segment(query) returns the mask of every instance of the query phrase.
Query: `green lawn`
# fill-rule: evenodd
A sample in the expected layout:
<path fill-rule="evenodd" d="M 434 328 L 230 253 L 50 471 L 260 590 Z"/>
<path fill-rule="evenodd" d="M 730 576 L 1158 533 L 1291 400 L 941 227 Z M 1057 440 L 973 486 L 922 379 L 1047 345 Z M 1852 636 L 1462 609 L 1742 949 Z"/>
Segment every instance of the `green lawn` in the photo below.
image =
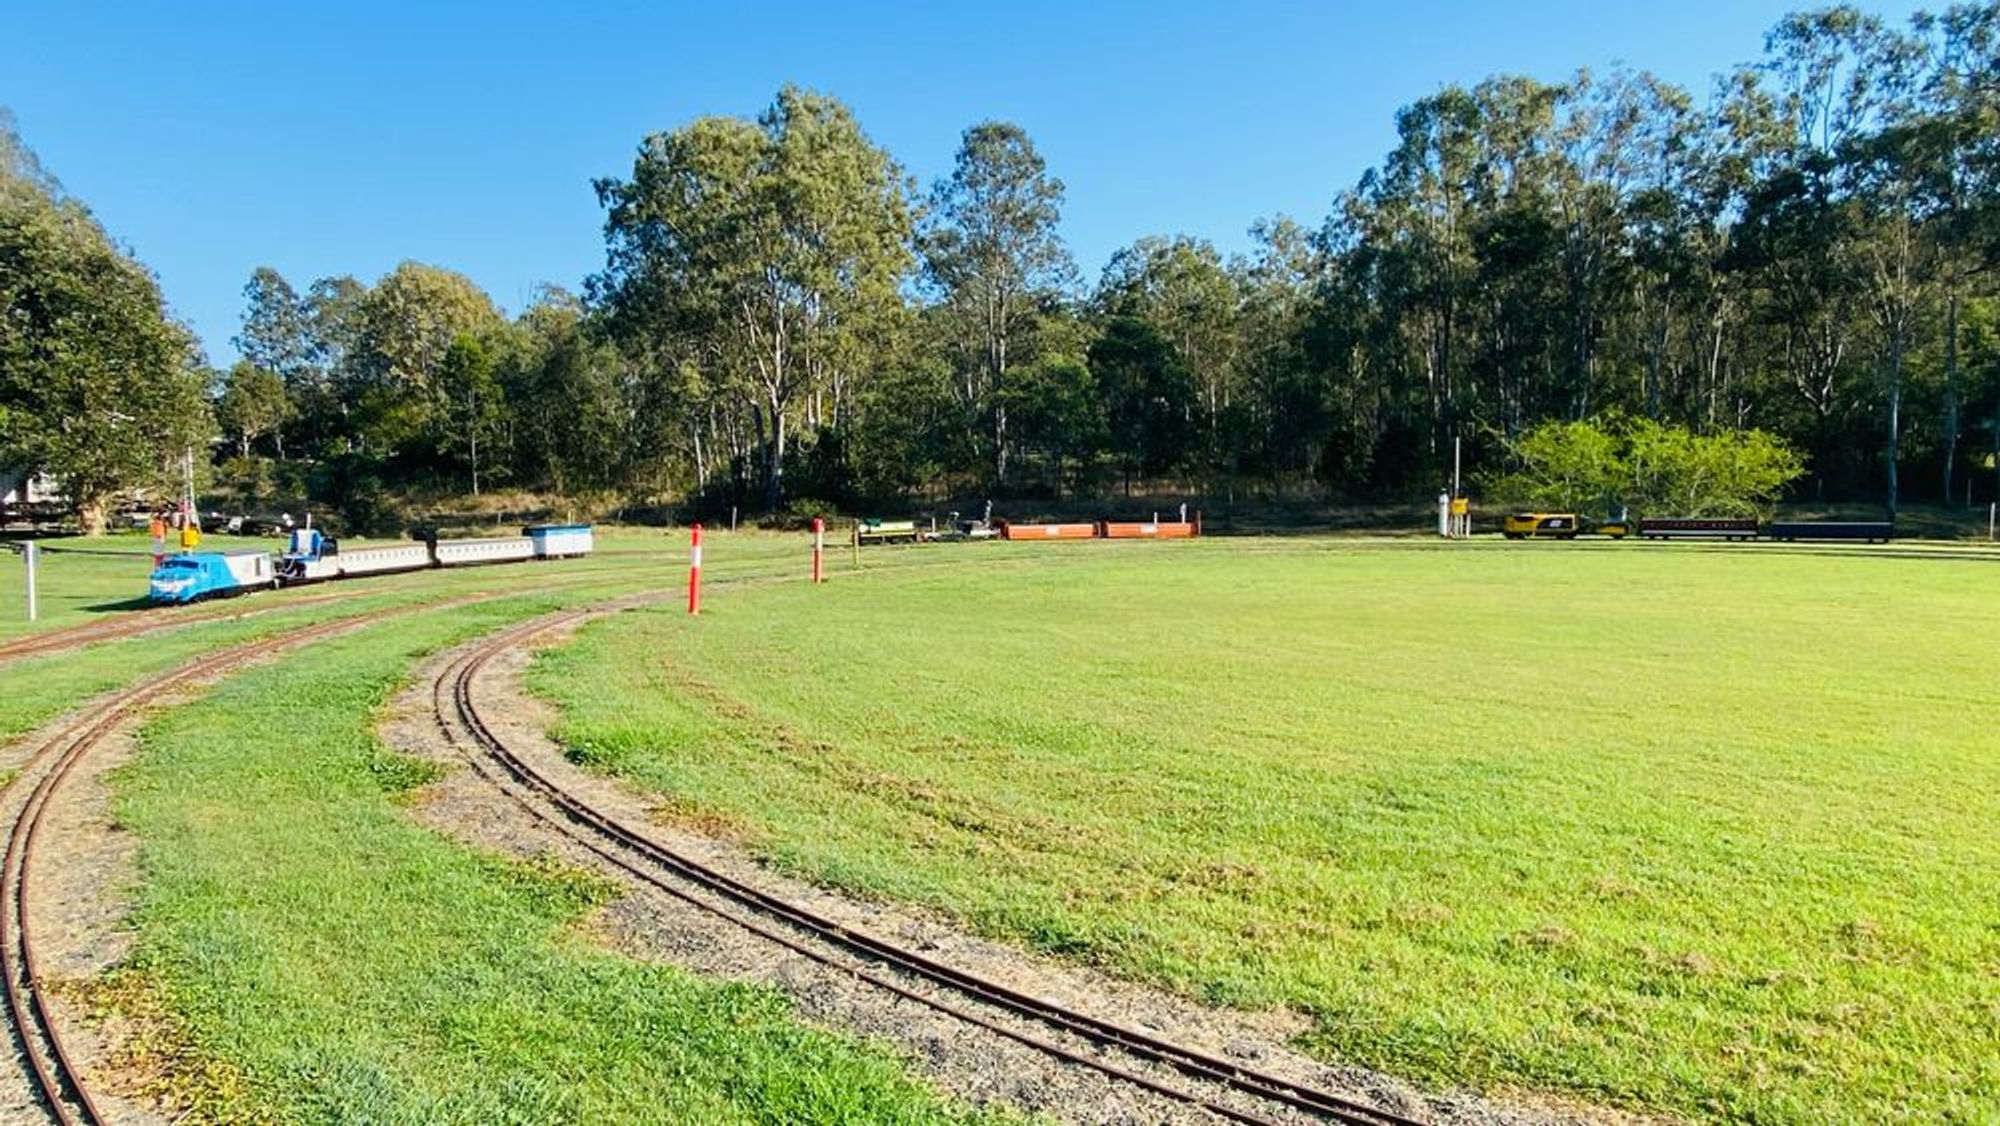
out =
<path fill-rule="evenodd" d="M 448 613 L 432 612 L 315 645 L 279 666 L 255 667 L 221 684 L 198 706 L 171 710 L 145 728 L 141 755 L 116 778 L 119 816 L 140 840 L 143 880 L 134 919 L 138 952 L 103 992 L 106 1002 L 153 1014 L 179 1096 L 207 1119 L 344 1122 L 931 1122 L 966 1116 L 911 1079 L 889 1054 L 801 1026 L 776 993 L 710 982 L 603 952 L 573 932 L 572 923 L 605 893 L 602 883 L 558 867 L 523 865 L 473 853 L 413 824 L 396 802 L 424 773 L 381 747 L 370 729 L 378 711 L 421 654 L 581 597 L 511 599 Z"/>
<path fill-rule="evenodd" d="M 1529 1087 L 1701 1117 L 1766 1121 L 2000 1120 L 2000 664 L 2000 565 L 1629 545 L 1385 545 L 1217 541 L 961 548 L 975 566 L 736 591 L 710 600 L 699 620 L 666 610 L 609 618 L 537 662 L 532 683 L 565 709 L 559 732 L 576 755 L 726 824 L 781 866 L 852 890 L 935 905 L 980 929 L 1231 1005 L 1293 1005 L 1314 1017 L 1311 1049 L 1445 1083 Z"/>

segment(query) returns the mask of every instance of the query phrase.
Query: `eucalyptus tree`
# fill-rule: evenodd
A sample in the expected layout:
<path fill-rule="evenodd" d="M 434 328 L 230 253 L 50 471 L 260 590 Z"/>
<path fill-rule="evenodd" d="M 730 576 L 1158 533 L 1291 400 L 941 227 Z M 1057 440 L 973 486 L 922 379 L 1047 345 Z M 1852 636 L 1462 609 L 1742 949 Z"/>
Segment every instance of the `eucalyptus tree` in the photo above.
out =
<path fill-rule="evenodd" d="M 1370 290 L 1398 341 L 1397 352 L 1413 357 L 1427 404 L 1425 428 L 1429 453 L 1437 455 L 1459 431 L 1467 389 L 1463 340 L 1467 334 L 1475 268 L 1471 221 L 1480 178 L 1480 109 L 1471 92 L 1451 86 L 1397 112 L 1397 144 L 1379 172 L 1370 169 L 1346 206 L 1337 210 L 1331 221 L 1347 229 L 1327 232 L 1329 242 L 1354 244 L 1367 255 Z M 1404 365 L 1398 355 L 1390 360 L 1396 375 Z"/>
<path fill-rule="evenodd" d="M 646 139 L 629 180 L 601 179 L 597 192 L 607 210 L 608 265 L 592 286 L 626 338 L 668 347 L 654 358 L 656 370 L 688 364 L 747 406 L 761 451 L 766 501 L 779 501 L 788 440 L 801 398 L 830 394 L 837 409 L 862 365 L 864 342 L 888 320 L 901 300 L 898 287 L 910 263 L 911 214 L 901 170 L 863 131 L 845 105 L 829 97 L 788 86 L 756 121 L 713 116 Z"/>
<path fill-rule="evenodd" d="M 267 436 L 274 437 L 279 458 L 283 458 L 282 428 L 292 415 L 293 405 L 282 380 L 277 374 L 244 358 L 233 365 L 226 375 L 215 405 L 216 419 L 225 435 L 235 439 L 240 457 L 250 458 L 256 441 Z"/>
<path fill-rule="evenodd" d="M 463 274 L 430 265 L 404 261 L 367 291 L 358 304 L 356 335 L 343 362 L 350 368 L 362 448 L 378 453 L 415 454 L 420 441 L 441 452 L 452 440 L 454 408 L 453 388 L 446 378 L 445 359 L 460 336 L 483 337 L 502 324 L 499 312 L 485 292 Z"/>
<path fill-rule="evenodd" d="M 1184 406 L 1201 446 L 1200 461 L 1205 468 L 1216 471 L 1230 466 L 1240 453 L 1239 437 L 1226 424 L 1239 399 L 1241 294 L 1235 276 L 1210 242 L 1185 236 L 1146 237 L 1116 252 L 1104 270 L 1097 297 L 1098 307 L 1110 315 L 1138 317 L 1151 323 L 1172 344 L 1184 369 L 1192 375 L 1198 398 Z"/>
<path fill-rule="evenodd" d="M 1961 313 L 1973 282 L 1993 260 L 1996 199 L 2000 199 L 2000 5 L 1989 3 L 1955 4 L 1936 16 L 1920 13 L 1913 26 L 1930 41 L 1930 61 L 1918 92 L 1918 118 L 1906 130 L 1906 145 L 1923 160 L 1932 210 L 1930 235 L 1940 267 L 1938 274 L 1944 306 L 1942 322 L 1943 416 L 1940 424 L 1942 489 L 1946 503 L 1953 503 L 1966 388 L 1961 356 Z M 1993 424 L 1996 480 L 2000 480 L 2000 413 Z"/>
<path fill-rule="evenodd" d="M 1007 382 L 1038 322 L 1075 281 L 1074 264 L 1057 231 L 1064 194 L 1064 184 L 1050 173 L 1025 130 L 1012 123 L 987 121 L 965 130 L 952 173 L 934 186 L 920 243 L 925 282 L 947 311 L 954 349 L 955 393 L 968 423 L 991 439 L 987 454 L 996 484 L 1007 478 L 1009 447 Z"/>
<path fill-rule="evenodd" d="M 1310 364 L 1305 340 L 1312 324 L 1314 284 L 1321 266 L 1309 233 L 1290 217 L 1278 216 L 1252 225 L 1253 250 L 1231 265 L 1236 287 L 1241 296 L 1238 324 L 1238 365 L 1246 411 L 1241 438 L 1251 463 L 1268 477 L 1274 490 L 1282 493 L 1287 476 L 1309 472 L 1329 421 L 1331 405 L 1323 375 Z M 1361 404 L 1346 404 L 1350 417 L 1361 414 Z"/>
<path fill-rule="evenodd" d="M 544 288 L 515 321 L 495 337 L 494 377 L 507 408 L 499 423 L 497 435 L 510 454 L 516 478 L 565 496 L 609 489 L 627 483 L 631 459 L 631 389 L 621 357 L 591 322 L 581 300 L 561 289 Z"/>
<path fill-rule="evenodd" d="M 338 412 L 328 371 L 315 362 L 311 308 L 276 269 L 258 266 L 244 288 L 245 309 L 240 330 L 233 342 L 243 359 L 256 370 L 272 375 L 289 402 L 274 434 L 280 459 L 284 456 L 284 425 L 294 418 L 303 418 L 310 448 L 323 446 L 329 419 Z M 256 400 L 262 402 L 262 387 Z"/>

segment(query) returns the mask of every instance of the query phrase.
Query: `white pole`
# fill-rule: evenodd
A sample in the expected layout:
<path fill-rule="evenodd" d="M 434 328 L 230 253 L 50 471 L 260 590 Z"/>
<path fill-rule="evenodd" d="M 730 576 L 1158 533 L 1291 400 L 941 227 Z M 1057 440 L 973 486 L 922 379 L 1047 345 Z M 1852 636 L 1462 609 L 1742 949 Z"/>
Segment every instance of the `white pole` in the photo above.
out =
<path fill-rule="evenodd" d="M 25 544 L 23 553 L 26 571 L 26 593 L 27 617 L 30 622 L 38 620 L 38 597 L 37 582 L 39 545 L 31 542 Z"/>
<path fill-rule="evenodd" d="M 1996 515 L 2000 515 L 2000 502 L 1989 503 L 1989 541 L 1995 541 L 1996 521 Z"/>
<path fill-rule="evenodd" d="M 192 463 L 192 447 L 184 447 L 184 507 L 189 525 L 200 530 L 199 514 L 196 508 Z"/>

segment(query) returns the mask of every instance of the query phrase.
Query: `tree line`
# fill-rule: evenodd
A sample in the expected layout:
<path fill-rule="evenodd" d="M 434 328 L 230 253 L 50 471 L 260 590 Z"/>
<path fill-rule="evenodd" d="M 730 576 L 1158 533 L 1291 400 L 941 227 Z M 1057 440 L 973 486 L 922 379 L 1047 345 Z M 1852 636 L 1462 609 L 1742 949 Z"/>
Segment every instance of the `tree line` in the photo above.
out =
<path fill-rule="evenodd" d="M 1509 75 L 1441 89 L 1397 113 L 1395 146 L 1311 227 L 1282 216 L 1258 222 L 1240 255 L 1183 234 L 1139 238 L 1086 281 L 1059 235 L 1065 187 L 1019 125 L 988 121 L 968 128 L 948 174 L 919 186 L 836 97 L 788 86 L 756 118 L 706 117 L 644 139 L 628 173 L 595 182 L 605 213 L 606 265 L 572 292 L 551 288 L 510 318 L 462 274 L 409 262 L 374 282 L 325 277 L 299 289 L 268 268 L 251 277 L 235 367 L 209 376 L 224 471 L 261 488 L 302 490 L 365 521 L 405 490 L 527 489 L 580 497 L 662 498 L 684 506 L 878 505 L 919 494 L 1094 495 L 1166 484 L 1193 492 L 1374 498 L 1432 494 L 1460 441 L 1471 465 L 1524 467 L 1522 440 L 1539 427 L 1613 417 L 1703 437 L 1758 432 L 1805 454 L 1794 494 L 1818 500 L 1955 501 L 2000 487 L 2000 212 L 2000 4 L 1961 4 L 1896 26 L 1847 5 L 1788 15 L 1769 33 L 1761 56 L 1697 95 L 1645 73 L 1578 74 L 1557 83 Z M 0 326 L 0 440 L 9 454 L 74 474 L 46 435 L 21 425 L 20 387 L 44 370 L 34 333 Z M 186 369 L 185 346 L 162 337 L 147 361 Z M 137 304 L 159 302 L 135 268 Z"/>

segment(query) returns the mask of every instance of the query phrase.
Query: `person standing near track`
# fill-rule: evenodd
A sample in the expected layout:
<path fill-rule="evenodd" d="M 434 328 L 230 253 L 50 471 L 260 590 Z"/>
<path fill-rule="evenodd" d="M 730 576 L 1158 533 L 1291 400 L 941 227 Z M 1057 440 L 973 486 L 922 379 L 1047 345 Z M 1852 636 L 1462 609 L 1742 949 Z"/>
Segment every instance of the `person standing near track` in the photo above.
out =
<path fill-rule="evenodd" d="M 157 568 L 164 562 L 166 543 L 167 523 L 164 512 L 156 509 L 151 517 L 149 528 L 154 566 Z"/>

